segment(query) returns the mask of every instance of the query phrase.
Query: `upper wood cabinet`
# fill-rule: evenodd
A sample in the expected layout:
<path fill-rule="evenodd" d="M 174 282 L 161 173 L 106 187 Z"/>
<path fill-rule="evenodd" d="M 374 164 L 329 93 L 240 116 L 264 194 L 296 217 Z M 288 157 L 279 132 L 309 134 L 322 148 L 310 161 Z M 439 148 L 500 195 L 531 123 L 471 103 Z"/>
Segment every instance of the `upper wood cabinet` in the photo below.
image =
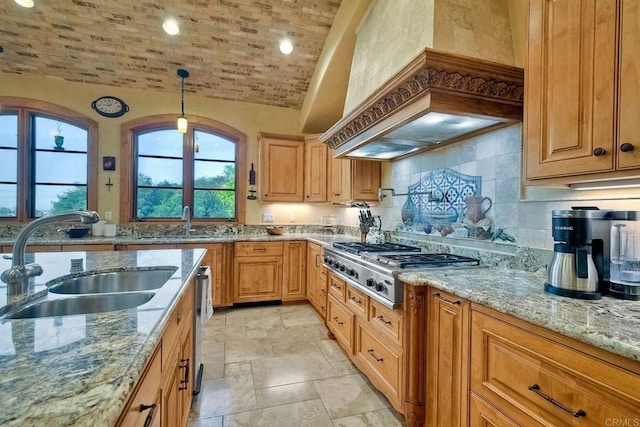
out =
<path fill-rule="evenodd" d="M 259 200 L 265 202 L 304 202 L 304 138 L 292 136 L 259 133 L 259 176 L 258 180 Z"/>
<path fill-rule="evenodd" d="M 333 158 L 334 150 L 328 150 L 331 157 L 329 161 L 329 201 L 336 203 L 354 200 L 363 201 L 378 201 L 378 190 L 381 185 L 381 163 L 376 161 L 364 160 L 337 159 Z"/>
<path fill-rule="evenodd" d="M 639 49 L 637 41 L 640 37 L 640 15 L 638 1 L 580 0 L 530 0 L 529 7 L 528 62 L 525 87 L 526 119 L 523 165 L 528 183 L 536 185 L 538 179 L 553 178 L 563 183 L 608 178 L 618 178 L 631 175 L 621 170 L 640 167 L 640 152 L 637 122 L 640 117 L 640 107 L 637 102 L 640 91 Z"/>
<path fill-rule="evenodd" d="M 327 154 L 328 152 L 326 144 L 322 143 L 318 140 L 319 134 L 305 137 L 304 160 L 304 191 L 305 195 L 304 202 L 327 202 Z"/>

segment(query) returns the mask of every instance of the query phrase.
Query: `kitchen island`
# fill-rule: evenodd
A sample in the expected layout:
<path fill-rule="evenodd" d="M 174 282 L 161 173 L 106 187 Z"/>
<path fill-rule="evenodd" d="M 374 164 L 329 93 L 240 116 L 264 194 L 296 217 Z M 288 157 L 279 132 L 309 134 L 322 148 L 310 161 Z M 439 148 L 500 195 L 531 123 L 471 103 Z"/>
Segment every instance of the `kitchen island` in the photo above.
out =
<path fill-rule="evenodd" d="M 138 380 L 158 344 L 175 304 L 196 272 L 206 251 L 202 249 L 177 249 L 113 252 L 76 252 L 27 254 L 27 262 L 38 262 L 45 272 L 30 283 L 29 290 L 30 298 L 37 298 L 47 293 L 45 283 L 70 272 L 71 259 L 82 259 L 85 271 L 117 270 L 156 266 L 174 266 L 178 269 L 147 303 L 131 309 L 93 314 L 0 321 L 0 426 L 15 426 L 69 425 L 78 426 L 111 426 L 115 424 Z M 3 282 L 0 286 L 0 313 L 7 310 L 6 286 Z M 4 270 L 10 265 L 10 261 L 1 259 L 0 269 Z"/>

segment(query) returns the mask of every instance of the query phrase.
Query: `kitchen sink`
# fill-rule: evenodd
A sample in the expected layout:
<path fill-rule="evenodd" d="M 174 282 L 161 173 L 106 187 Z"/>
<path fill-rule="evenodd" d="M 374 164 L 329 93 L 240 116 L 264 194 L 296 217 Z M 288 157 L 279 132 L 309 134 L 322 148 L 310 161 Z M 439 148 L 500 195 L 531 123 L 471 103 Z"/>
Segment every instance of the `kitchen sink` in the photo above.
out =
<path fill-rule="evenodd" d="M 142 269 L 108 272 L 94 273 L 65 279 L 59 282 L 48 285 L 49 293 L 64 294 L 92 294 L 147 291 L 157 289 L 163 286 L 167 281 L 176 271 L 177 267 L 169 266 L 163 267 L 150 267 Z"/>
<path fill-rule="evenodd" d="M 23 319 L 60 316 L 85 314 L 114 311 L 127 309 L 142 305 L 149 301 L 156 294 L 148 292 L 147 293 L 139 292 L 138 293 L 102 294 L 92 295 L 72 296 L 63 298 L 42 300 L 31 303 L 4 315 L 3 319 Z"/>

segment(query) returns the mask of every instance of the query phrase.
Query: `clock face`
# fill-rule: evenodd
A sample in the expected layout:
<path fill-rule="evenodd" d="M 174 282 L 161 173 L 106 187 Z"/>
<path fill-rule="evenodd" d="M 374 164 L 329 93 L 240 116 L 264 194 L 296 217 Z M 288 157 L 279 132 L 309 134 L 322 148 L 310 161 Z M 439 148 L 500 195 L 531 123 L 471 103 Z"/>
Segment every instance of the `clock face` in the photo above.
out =
<path fill-rule="evenodd" d="M 116 97 L 110 96 L 105 96 L 95 100 L 92 104 L 92 108 L 102 115 L 102 116 L 114 118 L 115 117 L 119 117 L 126 113 L 129 109 L 125 102 L 120 99 Z"/>

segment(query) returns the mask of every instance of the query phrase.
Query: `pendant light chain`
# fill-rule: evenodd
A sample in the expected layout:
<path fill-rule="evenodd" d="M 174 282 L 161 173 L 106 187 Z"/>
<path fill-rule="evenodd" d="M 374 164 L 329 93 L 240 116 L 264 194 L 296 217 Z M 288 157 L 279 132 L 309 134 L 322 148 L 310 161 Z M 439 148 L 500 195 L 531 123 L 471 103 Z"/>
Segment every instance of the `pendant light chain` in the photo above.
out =
<path fill-rule="evenodd" d="M 187 133 L 188 123 L 187 119 L 184 113 L 184 80 L 189 77 L 189 72 L 183 69 L 179 69 L 177 72 L 178 76 L 182 79 L 181 84 L 181 114 L 177 120 L 177 130 L 182 133 Z"/>

